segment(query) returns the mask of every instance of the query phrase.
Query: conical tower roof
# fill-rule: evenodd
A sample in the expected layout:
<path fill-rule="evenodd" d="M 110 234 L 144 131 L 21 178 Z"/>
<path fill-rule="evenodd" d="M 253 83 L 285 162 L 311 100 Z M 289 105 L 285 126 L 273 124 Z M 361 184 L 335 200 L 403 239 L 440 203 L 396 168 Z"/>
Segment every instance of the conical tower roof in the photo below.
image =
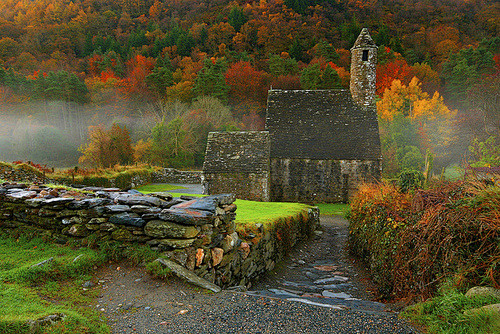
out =
<path fill-rule="evenodd" d="M 378 48 L 373 40 L 370 35 L 367 28 L 363 28 L 354 45 L 351 49 L 364 48 L 369 47 L 374 48 Z"/>

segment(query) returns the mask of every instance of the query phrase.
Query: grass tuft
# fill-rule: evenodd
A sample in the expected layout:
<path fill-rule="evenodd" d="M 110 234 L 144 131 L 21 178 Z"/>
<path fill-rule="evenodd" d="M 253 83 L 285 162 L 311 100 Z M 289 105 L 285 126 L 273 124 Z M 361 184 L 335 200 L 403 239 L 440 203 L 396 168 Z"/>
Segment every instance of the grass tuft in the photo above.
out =
<path fill-rule="evenodd" d="M 500 303 L 500 299 L 491 297 L 482 297 L 478 296 L 471 298 L 466 296 L 455 289 L 451 289 L 442 293 L 436 297 L 409 307 L 402 314 L 402 316 L 415 323 L 426 328 L 429 333 L 457 334 L 480 333 L 500 333 L 500 317 L 496 314 L 482 310 L 478 312 L 470 311 L 486 305 Z"/>
<path fill-rule="evenodd" d="M 85 248 L 74 248 L 46 243 L 40 238 L 29 238 L 22 236 L 15 239 L 0 233 L 0 333 L 11 334 L 38 332 L 29 325 L 29 321 L 39 319 L 52 314 L 65 314 L 65 319 L 54 324 L 43 327 L 43 333 L 110 333 L 99 312 L 85 306 L 93 304 L 98 290 L 84 291 L 79 284 L 90 279 L 94 266 L 104 263 L 107 258 L 105 253 Z M 41 266 L 34 265 L 50 258 L 54 259 Z"/>

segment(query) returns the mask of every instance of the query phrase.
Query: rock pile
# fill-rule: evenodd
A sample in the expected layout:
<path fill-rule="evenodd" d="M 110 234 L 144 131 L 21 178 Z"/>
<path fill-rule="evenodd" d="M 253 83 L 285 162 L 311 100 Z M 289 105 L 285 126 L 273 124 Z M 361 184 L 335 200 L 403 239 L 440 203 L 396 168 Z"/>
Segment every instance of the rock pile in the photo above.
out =
<path fill-rule="evenodd" d="M 40 172 L 36 170 L 32 167 L 25 164 L 19 165 L 15 167 L 11 165 L 0 162 L 0 178 L 8 181 L 27 182 L 48 182 L 47 178 Z"/>

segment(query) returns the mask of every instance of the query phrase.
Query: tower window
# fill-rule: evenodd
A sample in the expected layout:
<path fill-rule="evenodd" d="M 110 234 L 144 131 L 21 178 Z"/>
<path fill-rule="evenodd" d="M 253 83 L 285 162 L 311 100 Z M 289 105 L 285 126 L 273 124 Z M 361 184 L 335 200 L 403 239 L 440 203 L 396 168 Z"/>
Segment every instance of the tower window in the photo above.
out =
<path fill-rule="evenodd" d="M 368 61 L 368 53 L 369 51 L 367 50 L 363 50 L 362 59 L 362 61 Z"/>

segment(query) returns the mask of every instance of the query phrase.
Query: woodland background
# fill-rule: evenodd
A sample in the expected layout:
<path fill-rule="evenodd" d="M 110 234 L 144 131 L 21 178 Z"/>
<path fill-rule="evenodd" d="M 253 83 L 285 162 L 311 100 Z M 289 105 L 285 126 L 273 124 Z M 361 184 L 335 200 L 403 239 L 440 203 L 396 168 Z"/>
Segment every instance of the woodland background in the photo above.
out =
<path fill-rule="evenodd" d="M 404 0 L 277 0 L 245 1 L 210 0 L 3 0 L 0 4 L 0 161 L 29 160 L 57 167 L 68 167 L 86 163 L 98 167 L 144 162 L 182 168 L 199 168 L 203 162 L 207 132 L 217 130 L 263 130 L 268 89 L 319 89 L 348 88 L 351 48 L 362 27 L 367 27 L 379 48 L 379 61 L 377 69 L 377 104 L 383 150 L 384 174 L 389 177 L 407 169 L 422 170 L 426 158 L 434 158 L 434 171 L 456 164 L 470 163 L 474 166 L 500 166 L 500 160 L 500 2 L 493 0 L 448 0 L 426 1 Z"/>

